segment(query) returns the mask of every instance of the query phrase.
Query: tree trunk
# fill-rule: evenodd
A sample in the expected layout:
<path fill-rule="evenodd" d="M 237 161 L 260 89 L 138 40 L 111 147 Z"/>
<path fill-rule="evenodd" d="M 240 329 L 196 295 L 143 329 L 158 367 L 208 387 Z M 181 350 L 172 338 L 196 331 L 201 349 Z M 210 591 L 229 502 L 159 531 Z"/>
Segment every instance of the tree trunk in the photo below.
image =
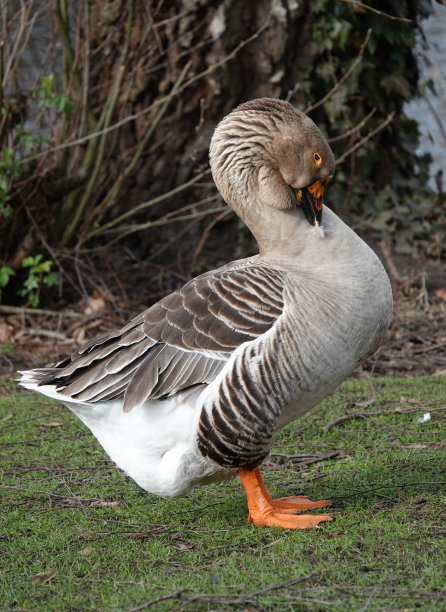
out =
<path fill-rule="evenodd" d="M 293 97 L 303 69 L 309 62 L 312 48 L 310 34 L 312 3 L 308 0 L 302 1 L 252 0 L 244 3 L 236 0 L 191 2 L 177 0 L 169 3 L 136 0 L 129 43 L 127 77 L 123 85 L 114 121 L 136 114 L 141 116 L 120 130 L 114 154 L 118 159 L 141 141 L 159 111 L 159 101 L 172 89 L 184 66 L 188 65 L 185 87 L 173 99 L 154 133 L 135 174 L 128 180 L 123 201 L 136 204 L 159 195 L 183 183 L 192 177 L 194 169 L 206 164 L 210 138 L 217 122 L 241 102 L 258 97 Z M 118 66 L 125 36 L 127 2 L 114 2 L 113 9 L 98 0 L 93 5 L 91 21 L 97 25 L 92 31 L 92 46 L 114 60 L 100 61 L 89 87 L 98 93 L 97 105 L 105 103 L 106 92 L 101 93 L 101 83 L 111 82 Z M 178 197 L 171 206 L 179 207 Z M 144 111 L 154 105 L 149 113 Z"/>

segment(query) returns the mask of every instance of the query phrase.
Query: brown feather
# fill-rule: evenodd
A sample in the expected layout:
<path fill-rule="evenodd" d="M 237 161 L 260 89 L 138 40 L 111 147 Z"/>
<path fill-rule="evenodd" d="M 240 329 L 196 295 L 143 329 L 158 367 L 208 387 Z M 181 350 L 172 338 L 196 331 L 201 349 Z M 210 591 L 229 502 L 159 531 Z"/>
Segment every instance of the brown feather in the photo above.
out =
<path fill-rule="evenodd" d="M 133 319 L 120 330 L 105 334 L 89 342 L 58 368 L 47 370 L 42 375 L 46 384 L 56 384 L 64 395 L 88 401 L 124 398 L 124 410 L 129 410 L 150 398 L 161 398 L 196 385 L 211 382 L 221 370 L 232 352 L 242 343 L 252 340 L 268 331 L 282 313 L 284 273 L 271 269 L 252 258 L 230 264 L 197 277 Z"/>

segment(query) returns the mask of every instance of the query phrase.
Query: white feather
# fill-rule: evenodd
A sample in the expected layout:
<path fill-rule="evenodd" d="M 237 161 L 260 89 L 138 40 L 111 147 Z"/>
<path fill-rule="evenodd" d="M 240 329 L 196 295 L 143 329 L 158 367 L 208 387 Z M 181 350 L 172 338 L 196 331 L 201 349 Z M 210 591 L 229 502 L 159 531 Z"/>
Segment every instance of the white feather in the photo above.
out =
<path fill-rule="evenodd" d="M 59 392 L 51 385 L 38 386 L 34 378 L 34 374 L 31 370 L 21 372 L 20 384 L 29 390 L 36 391 L 64 403 L 87 426 L 113 461 L 140 486 L 147 491 L 165 497 L 175 497 L 185 493 L 198 484 L 229 478 L 235 475 L 234 471 L 223 470 L 216 465 L 200 457 L 195 451 L 195 439 L 201 404 L 198 398 L 200 391 L 179 393 L 174 396 L 161 400 L 150 400 L 127 413 L 123 413 L 122 400 L 93 403 L 83 402 L 71 398 L 67 402 L 67 397 Z"/>

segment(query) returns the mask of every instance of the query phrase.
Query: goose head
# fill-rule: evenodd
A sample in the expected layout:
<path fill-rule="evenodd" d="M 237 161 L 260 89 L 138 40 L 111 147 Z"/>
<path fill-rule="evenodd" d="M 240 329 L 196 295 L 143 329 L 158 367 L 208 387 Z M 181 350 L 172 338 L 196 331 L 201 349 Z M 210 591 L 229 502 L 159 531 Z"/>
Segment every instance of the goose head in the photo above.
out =
<path fill-rule="evenodd" d="M 258 241 L 261 254 L 279 242 L 290 241 L 291 225 L 295 230 L 296 224 L 305 224 L 310 227 L 320 226 L 322 221 L 322 199 L 325 186 L 334 173 L 335 163 L 332 151 L 317 127 L 310 118 L 287 102 L 268 98 L 260 98 L 241 104 L 221 121 L 214 132 L 210 148 L 210 162 L 214 181 L 226 201 L 249 227 Z"/>

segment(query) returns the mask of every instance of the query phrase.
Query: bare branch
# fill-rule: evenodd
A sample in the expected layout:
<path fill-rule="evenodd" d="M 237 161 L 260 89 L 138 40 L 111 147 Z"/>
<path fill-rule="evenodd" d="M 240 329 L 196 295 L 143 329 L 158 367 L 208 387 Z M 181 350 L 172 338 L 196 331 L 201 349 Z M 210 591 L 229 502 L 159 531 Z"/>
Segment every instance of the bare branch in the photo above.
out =
<path fill-rule="evenodd" d="M 126 178 L 131 174 L 138 162 L 155 130 L 165 113 L 170 102 L 175 95 L 190 67 L 191 63 L 189 61 L 179 75 L 166 101 L 159 110 L 142 139 L 128 166 L 122 171 L 112 187 L 107 194 L 102 203 L 98 206 L 102 212 L 108 204 L 114 200 L 121 189 Z"/>
<path fill-rule="evenodd" d="M 392 15 L 365 4 L 358 0 L 340 0 L 342 1 L 372 12 L 376 14 L 380 15 L 392 20 L 398 21 L 402 21 L 407 23 L 411 23 L 411 20 L 407 18 Z"/>
<path fill-rule="evenodd" d="M 223 211 L 209 223 L 203 232 L 202 235 L 194 252 L 191 265 L 195 266 L 198 258 L 202 251 L 209 237 L 211 231 L 216 224 L 220 221 L 227 216 L 233 212 L 229 207 Z"/>
<path fill-rule="evenodd" d="M 86 143 L 92 139 L 109 133 L 136 119 L 149 113 L 154 108 L 165 103 L 170 98 L 171 93 L 158 99 L 143 110 L 137 113 L 128 116 L 117 122 L 95 132 L 78 139 L 70 141 L 48 149 L 43 153 L 38 153 L 21 159 L 19 163 L 24 165 L 44 155 L 48 155 L 64 149 Z M 211 73 L 218 68 L 235 58 L 239 51 L 248 45 L 260 36 L 263 31 L 269 26 L 269 15 L 267 20 L 254 34 L 238 44 L 231 52 L 215 64 L 211 65 L 205 70 L 190 78 L 180 87 L 176 91 L 175 96 L 176 96 L 198 80 Z"/>
<path fill-rule="evenodd" d="M 142 604 L 141 605 L 131 609 L 129 612 L 138 612 L 147 609 L 152 606 L 162 601 L 167 601 L 165 600 L 180 598 L 181 594 L 188 590 L 185 588 L 181 588 L 169 594 L 157 597 Z"/>
<path fill-rule="evenodd" d="M 326 432 L 332 429 L 338 425 L 342 424 L 351 419 L 364 419 L 376 416 L 381 416 L 385 415 L 392 416 L 396 414 L 404 414 L 418 412 L 425 410 L 425 407 L 415 406 L 417 407 L 405 408 L 396 408 L 392 410 L 383 410 L 364 412 L 366 411 L 356 411 L 342 416 L 336 419 L 324 427 L 322 431 Z M 446 407 L 431 407 L 430 412 L 446 411 Z"/>
<path fill-rule="evenodd" d="M 105 245 L 89 249 L 79 249 L 78 253 L 82 254 L 89 253 L 95 253 L 108 248 L 125 237 L 130 235 L 138 231 L 146 230 L 150 228 L 162 226 L 181 221 L 188 221 L 193 220 L 213 214 L 222 212 L 227 210 L 227 206 L 221 206 L 223 207 L 212 208 L 186 215 L 175 216 L 168 219 L 164 217 L 155 221 L 151 221 L 141 224 L 133 224 L 119 229 L 121 233 Z M 102 233 L 106 234 L 113 233 L 118 230 L 111 230 Z"/>
<path fill-rule="evenodd" d="M 336 165 L 341 163 L 355 151 L 361 147 L 394 120 L 395 112 L 391 112 L 387 117 L 380 125 L 350 148 L 341 155 L 336 161 Z"/>
<path fill-rule="evenodd" d="M 103 234 L 107 230 L 119 224 L 126 219 L 133 216 L 143 210 L 151 207 L 186 189 L 199 181 L 205 176 L 210 173 L 210 169 L 207 169 L 181 185 L 150 200 L 142 203 L 112 220 L 101 227 L 95 229 L 87 236 L 86 241 L 96 235 Z"/>
<path fill-rule="evenodd" d="M 84 318 L 87 316 L 80 313 L 68 311 L 67 310 L 61 311 L 56 311 L 34 308 L 17 307 L 13 306 L 0 305 L 0 312 L 4 314 L 21 314 L 53 316 L 60 316 L 70 318 Z"/>
<path fill-rule="evenodd" d="M 331 90 L 317 102 L 315 104 L 307 106 L 307 108 L 303 111 L 307 114 L 316 108 L 317 108 L 326 102 L 339 88 L 349 77 L 353 72 L 362 60 L 364 52 L 369 40 L 372 30 L 368 29 L 366 36 L 361 46 L 359 53 L 357 57 L 351 66 L 344 74 L 335 84 Z"/>
<path fill-rule="evenodd" d="M 327 142 L 330 143 L 336 142 L 345 138 L 359 131 L 375 113 L 378 108 L 374 107 L 371 112 L 366 115 L 361 121 L 361 122 L 344 133 L 338 136 L 330 138 L 327 138 Z"/>

